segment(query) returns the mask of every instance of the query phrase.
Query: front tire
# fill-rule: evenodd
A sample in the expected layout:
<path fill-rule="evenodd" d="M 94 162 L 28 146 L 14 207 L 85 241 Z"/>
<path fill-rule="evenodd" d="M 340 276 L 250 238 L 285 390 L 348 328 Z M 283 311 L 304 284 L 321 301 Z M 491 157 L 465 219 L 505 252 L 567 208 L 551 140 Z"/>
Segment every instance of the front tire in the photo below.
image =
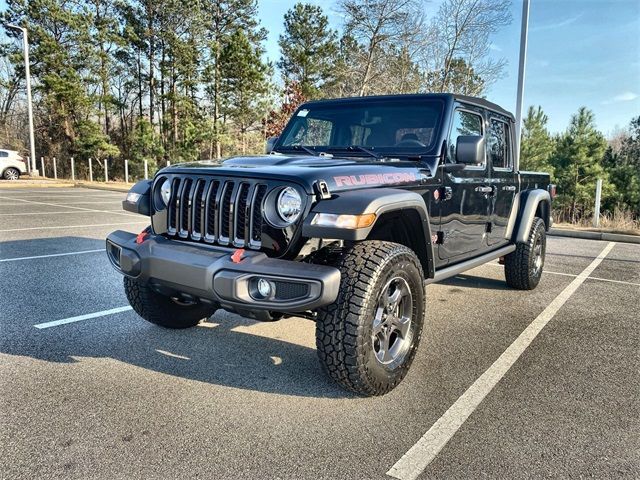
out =
<path fill-rule="evenodd" d="M 425 311 L 425 297 L 421 264 L 413 251 L 405 246 L 389 242 L 375 241 L 365 241 L 354 246 L 342 254 L 336 266 L 341 269 L 341 285 L 338 297 L 333 304 L 319 311 L 316 326 L 316 346 L 321 363 L 331 378 L 347 389 L 366 396 L 383 395 L 397 386 L 406 375 L 415 355 L 421 336 Z"/>
<path fill-rule="evenodd" d="M 18 169 L 11 167 L 10 167 L 5 170 L 3 174 L 3 178 L 7 180 L 14 181 L 18 180 L 20 175 L 20 171 Z"/>
<path fill-rule="evenodd" d="M 125 292 L 131 306 L 140 317 L 156 325 L 172 329 L 182 329 L 195 326 L 203 320 L 213 315 L 216 309 L 210 306 L 198 303 L 190 304 L 184 304 L 178 303 L 169 297 L 159 294 L 148 285 L 124 276 L 124 286 Z"/>
<path fill-rule="evenodd" d="M 527 241 L 523 243 L 517 243 L 515 251 L 505 256 L 505 272 L 506 282 L 510 287 L 520 290 L 533 290 L 538 284 L 542 275 L 545 257 L 546 247 L 546 234 L 544 221 L 540 218 L 536 217 L 533 222 L 531 228 Z"/>

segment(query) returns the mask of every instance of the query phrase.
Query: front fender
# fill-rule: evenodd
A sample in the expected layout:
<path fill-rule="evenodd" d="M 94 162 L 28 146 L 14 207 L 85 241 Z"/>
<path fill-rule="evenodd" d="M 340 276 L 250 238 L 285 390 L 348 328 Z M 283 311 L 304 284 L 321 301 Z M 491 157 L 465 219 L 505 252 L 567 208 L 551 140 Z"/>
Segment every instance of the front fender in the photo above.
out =
<path fill-rule="evenodd" d="M 141 180 L 134 185 L 129 191 L 126 198 L 122 203 L 122 206 L 125 211 L 136 213 L 147 216 L 151 216 L 151 193 L 150 195 L 151 190 L 152 180 Z"/>
<path fill-rule="evenodd" d="M 426 251 L 422 253 L 426 256 L 425 273 L 428 277 L 433 276 L 433 248 L 431 231 L 427 207 L 422 196 L 415 192 L 393 188 L 377 188 L 343 192 L 336 194 L 330 199 L 321 201 L 314 206 L 303 224 L 302 235 L 308 238 L 334 239 L 352 241 L 362 241 L 367 239 L 379 220 L 384 214 L 392 212 L 411 211 L 416 212 L 421 223 L 415 226 L 415 234 L 420 236 L 417 243 L 423 243 Z M 372 213 L 376 215 L 375 222 L 369 227 L 353 229 L 319 225 L 313 225 L 312 221 L 317 213 L 356 215 L 368 214 Z"/>

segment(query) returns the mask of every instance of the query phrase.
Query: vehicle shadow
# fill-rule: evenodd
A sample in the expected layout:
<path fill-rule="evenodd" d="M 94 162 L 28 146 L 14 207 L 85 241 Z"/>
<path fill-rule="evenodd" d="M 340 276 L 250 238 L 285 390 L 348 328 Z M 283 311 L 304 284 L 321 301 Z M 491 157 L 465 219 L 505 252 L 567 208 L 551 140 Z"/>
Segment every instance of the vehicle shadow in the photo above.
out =
<path fill-rule="evenodd" d="M 58 314 L 47 318 L 49 305 L 55 305 L 62 298 L 98 298 L 103 306 L 105 297 L 113 298 L 114 306 L 126 305 L 120 275 L 111 269 L 105 256 L 94 254 L 98 256 L 63 257 L 54 261 L 33 260 L 3 263 L 11 279 L 0 280 L 0 304 L 8 308 L 0 307 L 0 353 L 59 363 L 83 362 L 83 358 L 107 358 L 153 371 L 191 380 L 230 387 L 293 396 L 339 398 L 355 397 L 339 387 L 323 373 L 314 348 L 314 322 L 299 318 L 264 324 L 220 310 L 207 321 L 196 327 L 182 330 L 169 330 L 149 324 L 132 311 L 125 312 L 44 329 L 35 329 L 34 324 L 65 317 Z M 31 241 L 29 251 L 24 250 L 24 241 L 0 243 L 2 259 L 52 253 L 56 250 L 50 243 L 75 245 L 65 251 L 101 248 L 105 241 L 76 237 L 59 237 Z M 102 307 L 78 304 L 65 309 L 69 316 L 99 311 Z M 68 270 L 47 271 L 49 265 L 59 265 L 70 261 Z M 112 293 L 98 295 L 101 290 Z M 30 267 L 26 262 L 37 262 Z"/>
<path fill-rule="evenodd" d="M 441 282 L 441 284 L 456 287 L 460 287 L 484 289 L 495 290 L 510 290 L 504 279 L 496 279 L 465 274 L 459 274 Z"/>

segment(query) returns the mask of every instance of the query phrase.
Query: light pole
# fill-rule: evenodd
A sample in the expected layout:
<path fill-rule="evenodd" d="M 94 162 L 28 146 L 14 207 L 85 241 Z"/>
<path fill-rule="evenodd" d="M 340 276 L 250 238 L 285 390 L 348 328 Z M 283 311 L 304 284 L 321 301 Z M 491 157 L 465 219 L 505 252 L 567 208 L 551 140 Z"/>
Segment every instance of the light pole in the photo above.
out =
<path fill-rule="evenodd" d="M 528 35 L 529 9 L 529 0 L 523 0 L 520 49 L 517 92 L 516 119 L 516 163 L 515 165 L 516 171 L 519 171 L 520 165 L 520 150 L 523 102 L 525 75 L 526 59 Z"/>
<path fill-rule="evenodd" d="M 32 164 L 31 170 L 32 174 L 37 175 L 38 173 L 36 165 L 33 114 L 31 88 L 30 69 L 28 36 L 27 29 L 13 24 L 5 25 L 9 28 L 21 31 L 23 36 L 23 46 L 25 66 L 26 87 L 28 115 L 30 148 L 30 157 Z"/>

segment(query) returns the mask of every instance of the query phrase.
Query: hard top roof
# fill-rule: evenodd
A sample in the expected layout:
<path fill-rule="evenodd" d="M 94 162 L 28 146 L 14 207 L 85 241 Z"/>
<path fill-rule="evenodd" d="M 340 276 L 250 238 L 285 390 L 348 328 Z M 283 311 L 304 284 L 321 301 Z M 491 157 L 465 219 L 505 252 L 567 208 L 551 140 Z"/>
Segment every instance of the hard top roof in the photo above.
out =
<path fill-rule="evenodd" d="M 482 98 L 449 93 L 425 93 L 421 94 L 405 94 L 352 97 L 339 98 L 333 99 L 317 100 L 306 102 L 301 106 L 310 107 L 315 105 L 319 105 L 335 103 L 365 103 L 369 101 L 376 100 L 411 99 L 441 99 L 445 101 L 457 101 L 475 105 L 489 109 L 506 116 L 513 120 L 514 116 L 509 112 L 498 105 Z"/>

